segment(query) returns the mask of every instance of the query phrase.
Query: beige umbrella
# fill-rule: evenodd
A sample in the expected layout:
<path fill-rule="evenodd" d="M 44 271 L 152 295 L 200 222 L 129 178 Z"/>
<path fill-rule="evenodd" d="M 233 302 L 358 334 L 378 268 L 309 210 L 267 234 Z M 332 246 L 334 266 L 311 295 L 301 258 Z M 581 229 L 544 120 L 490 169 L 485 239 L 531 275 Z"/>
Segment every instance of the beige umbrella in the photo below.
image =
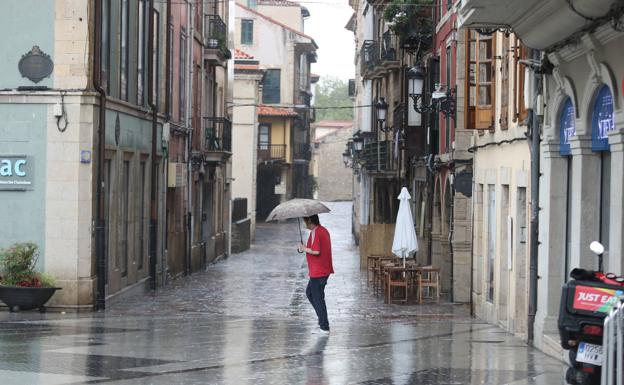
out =
<path fill-rule="evenodd" d="M 275 207 L 265 221 L 281 220 L 286 219 L 297 218 L 298 220 L 301 243 L 303 243 L 302 234 L 299 220 L 302 217 L 308 217 L 317 214 L 327 213 L 331 210 L 318 200 L 310 199 L 303 199 L 297 198 L 282 203 Z"/>

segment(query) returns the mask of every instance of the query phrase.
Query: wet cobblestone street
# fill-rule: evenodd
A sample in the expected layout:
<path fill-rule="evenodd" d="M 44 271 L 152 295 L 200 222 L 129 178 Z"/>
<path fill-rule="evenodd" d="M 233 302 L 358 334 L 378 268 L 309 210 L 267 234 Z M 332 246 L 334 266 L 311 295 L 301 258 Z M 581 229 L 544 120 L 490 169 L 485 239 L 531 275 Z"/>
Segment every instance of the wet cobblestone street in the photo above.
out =
<path fill-rule="evenodd" d="M 332 233 L 335 275 L 330 277 L 326 290 L 331 336 L 321 337 L 310 333 L 316 326 L 316 317 L 306 298 L 307 270 L 304 257 L 296 252 L 298 240 L 297 222 L 258 224 L 256 244 L 250 250 L 209 266 L 208 271 L 175 281 L 152 296 L 135 298 L 113 306 L 103 313 L 73 314 L 0 313 L 0 385 L 29 384 L 103 383 L 132 384 L 221 384 L 244 385 L 269 384 L 364 384 L 368 385 L 413 384 L 481 384 L 548 385 L 563 384 L 564 364 L 526 346 L 525 342 L 492 325 L 470 318 L 467 307 L 460 305 L 387 305 L 367 287 L 365 272 L 360 272 L 357 247 L 351 242 L 351 203 L 333 203 L 331 214 L 321 215 L 321 221 Z"/>

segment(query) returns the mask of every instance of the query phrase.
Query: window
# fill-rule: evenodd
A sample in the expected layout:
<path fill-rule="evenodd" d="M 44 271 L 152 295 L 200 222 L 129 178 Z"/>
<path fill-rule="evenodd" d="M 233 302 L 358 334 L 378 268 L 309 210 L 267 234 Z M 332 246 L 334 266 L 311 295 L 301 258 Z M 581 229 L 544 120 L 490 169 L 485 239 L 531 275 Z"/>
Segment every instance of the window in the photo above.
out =
<path fill-rule="evenodd" d="M 101 75 L 100 79 L 102 87 L 109 93 L 110 87 L 110 1 L 102 1 L 102 24 L 101 37 L 102 41 L 101 50 Z"/>
<path fill-rule="evenodd" d="M 259 148 L 262 150 L 266 150 L 269 148 L 270 142 L 270 125 L 262 124 L 259 127 Z"/>
<path fill-rule="evenodd" d="M 299 67 L 299 89 L 304 91 L 308 89 L 308 77 L 309 79 L 308 68 L 307 55 L 305 54 L 301 54 L 300 56 Z"/>
<path fill-rule="evenodd" d="M 159 106 L 160 98 L 159 100 L 160 94 L 159 90 L 160 84 L 160 64 L 159 60 L 160 56 L 160 16 L 159 11 L 153 10 L 153 23 L 154 27 L 153 44 L 153 59 L 152 57 L 154 71 L 152 87 L 152 97 L 154 102 L 156 106 Z"/>
<path fill-rule="evenodd" d="M 186 53 L 186 44 L 187 38 L 184 27 L 182 28 L 180 34 L 179 61 L 179 120 L 184 123 L 186 119 L 185 113 L 186 109 Z"/>
<path fill-rule="evenodd" d="M 253 20 L 247 19 L 242 19 L 241 24 L 241 44 L 248 45 L 254 44 L 253 43 Z"/>
<path fill-rule="evenodd" d="M 127 101 L 128 99 L 128 81 L 129 59 L 129 0 L 122 0 L 121 5 L 121 20 L 120 49 L 120 99 Z"/>
<path fill-rule="evenodd" d="M 138 7 L 138 47 L 137 70 L 137 105 L 143 106 L 145 102 L 144 97 L 145 73 L 145 58 L 147 41 L 146 38 L 146 0 L 140 0 Z"/>
<path fill-rule="evenodd" d="M 281 69 L 268 69 L 266 73 L 263 86 L 263 103 L 270 104 L 280 104 L 280 85 Z"/>
<path fill-rule="evenodd" d="M 254 9 L 257 8 L 257 0 L 247 0 L 247 7 Z"/>
<path fill-rule="evenodd" d="M 122 190 L 120 206 L 121 212 L 121 216 L 120 214 L 122 224 L 121 233 L 121 241 L 122 247 L 121 256 L 122 260 L 117 265 L 117 267 L 121 267 L 121 273 L 122 277 L 127 276 L 128 266 L 129 244 L 128 240 L 129 238 L 129 232 L 130 212 L 129 207 L 130 185 L 130 161 L 126 159 L 123 163 L 122 178 Z"/>
<path fill-rule="evenodd" d="M 452 62 L 451 54 L 451 48 L 449 45 L 446 49 L 445 63 L 446 71 L 446 82 L 447 90 L 451 88 L 451 84 L 452 79 L 451 72 L 451 60 Z M 451 151 L 451 116 L 447 115 L 445 118 L 445 147 L 444 149 L 447 154 Z"/>
<path fill-rule="evenodd" d="M 447 10 L 451 9 L 453 4 L 453 0 L 447 0 Z"/>
<path fill-rule="evenodd" d="M 467 79 L 469 92 L 467 111 L 467 128 L 478 129 L 492 129 L 494 126 L 493 105 L 495 80 L 494 77 L 493 47 L 495 47 L 493 36 L 483 36 L 478 34 L 473 30 L 469 30 L 467 49 L 469 51 L 467 57 L 469 58 Z"/>
<path fill-rule="evenodd" d="M 487 302 L 494 302 L 494 282 L 495 272 L 494 272 L 496 248 L 496 236 L 497 232 L 496 219 L 496 208 L 495 185 L 488 185 L 487 223 L 488 229 L 487 234 L 488 238 L 487 261 Z"/>

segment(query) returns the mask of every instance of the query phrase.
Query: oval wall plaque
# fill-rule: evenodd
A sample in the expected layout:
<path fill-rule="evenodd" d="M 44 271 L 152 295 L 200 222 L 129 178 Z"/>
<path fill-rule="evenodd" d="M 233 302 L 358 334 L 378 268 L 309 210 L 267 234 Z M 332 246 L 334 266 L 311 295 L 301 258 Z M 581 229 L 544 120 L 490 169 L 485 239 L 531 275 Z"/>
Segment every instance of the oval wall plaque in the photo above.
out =
<path fill-rule="evenodd" d="M 22 76 L 27 78 L 35 83 L 39 82 L 43 79 L 50 76 L 53 71 L 54 65 L 49 55 L 46 54 L 40 50 L 39 46 L 33 46 L 31 51 L 23 55 L 18 64 L 18 68 Z"/>

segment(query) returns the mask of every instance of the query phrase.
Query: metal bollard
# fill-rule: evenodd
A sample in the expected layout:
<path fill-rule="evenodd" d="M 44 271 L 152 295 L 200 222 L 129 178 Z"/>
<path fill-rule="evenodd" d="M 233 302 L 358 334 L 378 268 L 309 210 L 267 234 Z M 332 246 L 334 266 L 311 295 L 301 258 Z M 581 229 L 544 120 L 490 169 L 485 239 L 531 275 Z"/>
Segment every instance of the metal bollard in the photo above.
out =
<path fill-rule="evenodd" d="M 624 357 L 624 308 L 619 301 L 609 312 L 604 321 L 603 338 L 603 362 L 601 380 L 601 385 L 623 385 Z"/>

